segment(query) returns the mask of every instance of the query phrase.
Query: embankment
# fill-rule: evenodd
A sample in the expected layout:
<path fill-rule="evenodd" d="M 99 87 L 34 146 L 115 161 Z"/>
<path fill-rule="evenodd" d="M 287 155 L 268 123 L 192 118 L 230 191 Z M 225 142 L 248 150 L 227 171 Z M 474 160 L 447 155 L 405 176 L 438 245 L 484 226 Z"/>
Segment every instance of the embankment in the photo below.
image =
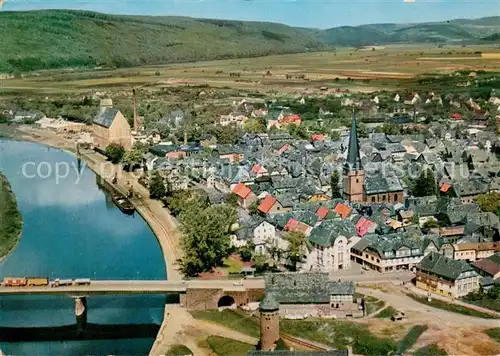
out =
<path fill-rule="evenodd" d="M 16 198 L 6 177 L 0 172 L 0 261 L 8 255 L 16 246 L 20 239 L 23 225 L 22 217 L 17 204 Z"/>

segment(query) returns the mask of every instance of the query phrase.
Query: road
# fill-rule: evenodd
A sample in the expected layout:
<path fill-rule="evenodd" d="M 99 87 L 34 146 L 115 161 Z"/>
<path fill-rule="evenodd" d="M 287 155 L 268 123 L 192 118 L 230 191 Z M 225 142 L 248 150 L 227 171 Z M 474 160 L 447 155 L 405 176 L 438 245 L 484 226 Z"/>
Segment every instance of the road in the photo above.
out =
<path fill-rule="evenodd" d="M 407 314 L 412 314 L 414 317 L 427 323 L 432 322 L 441 326 L 445 325 L 484 326 L 498 327 L 499 322 L 498 319 L 486 319 L 464 315 L 428 306 L 418 302 L 407 296 L 395 286 L 384 286 L 383 290 L 359 287 L 355 291 L 366 295 L 370 295 L 385 301 L 394 308 Z"/>
<path fill-rule="evenodd" d="M 87 296 L 109 294 L 156 294 L 179 293 L 185 293 L 187 289 L 220 288 L 227 292 L 236 291 L 243 291 L 246 289 L 264 289 L 264 282 L 261 278 L 243 281 L 241 285 L 233 280 L 199 280 L 185 281 L 149 280 L 92 280 L 90 285 L 53 287 L 49 286 L 13 287 L 0 286 L 0 295 L 39 294 Z"/>

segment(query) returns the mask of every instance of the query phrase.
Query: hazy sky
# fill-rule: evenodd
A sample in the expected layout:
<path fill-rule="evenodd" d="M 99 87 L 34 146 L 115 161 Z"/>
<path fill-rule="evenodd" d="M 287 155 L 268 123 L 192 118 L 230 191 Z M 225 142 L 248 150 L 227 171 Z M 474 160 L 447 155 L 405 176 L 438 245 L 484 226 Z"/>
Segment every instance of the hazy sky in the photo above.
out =
<path fill-rule="evenodd" d="M 123 0 L 6 0 L 3 6 L 3 11 L 16 10 L 59 8 L 83 9 L 109 13 L 155 15 L 173 15 L 197 17 L 232 19 L 278 22 L 296 26 L 326 28 L 344 25 L 357 25 L 361 24 L 395 22 L 399 23 L 433 21 L 442 21 L 458 18 L 474 18 L 486 16 L 500 16 L 500 0 L 415 0 L 409 3 L 402 0 L 141 0 L 135 1 Z"/>

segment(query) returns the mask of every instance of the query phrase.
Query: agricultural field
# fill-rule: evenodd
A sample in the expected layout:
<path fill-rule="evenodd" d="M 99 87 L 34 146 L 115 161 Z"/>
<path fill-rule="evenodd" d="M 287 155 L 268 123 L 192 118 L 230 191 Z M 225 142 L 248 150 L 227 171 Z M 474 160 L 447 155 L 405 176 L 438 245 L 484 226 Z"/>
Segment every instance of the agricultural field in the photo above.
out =
<path fill-rule="evenodd" d="M 352 91 L 367 92 L 378 90 L 391 90 L 412 85 L 411 79 L 419 75 L 434 73 L 449 73 L 460 70 L 500 71 L 500 47 L 493 45 L 461 46 L 443 45 L 394 45 L 359 48 L 342 48 L 334 51 L 267 56 L 262 57 L 212 61 L 107 70 L 98 69 L 88 70 L 47 70 L 16 77 L 4 76 L 1 80 L 0 95 L 18 95 L 24 93 L 85 93 L 91 91 L 118 91 L 134 87 L 141 87 L 152 90 L 175 86 L 190 86 L 239 89 L 266 93 L 279 92 L 312 93 L 327 89 L 348 89 Z"/>

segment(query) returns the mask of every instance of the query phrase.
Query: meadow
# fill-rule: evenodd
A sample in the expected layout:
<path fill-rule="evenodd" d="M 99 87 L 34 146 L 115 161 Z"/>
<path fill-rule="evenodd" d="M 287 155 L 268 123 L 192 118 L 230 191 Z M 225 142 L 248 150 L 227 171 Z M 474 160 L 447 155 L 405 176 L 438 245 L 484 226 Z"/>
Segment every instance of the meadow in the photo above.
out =
<path fill-rule="evenodd" d="M 324 91 L 328 89 L 348 89 L 352 91 L 367 92 L 378 90 L 394 90 L 398 88 L 411 86 L 416 76 L 434 73 L 450 73 L 460 70 L 496 72 L 500 71 L 500 48 L 494 45 L 458 46 L 430 44 L 426 45 L 395 45 L 360 48 L 344 48 L 326 52 L 304 53 L 212 61 L 204 61 L 165 65 L 112 69 L 95 68 L 91 69 L 44 70 L 14 77 L 8 76 L 1 77 L 0 94 L 6 96 L 27 93 L 35 94 L 82 93 L 93 91 L 119 91 L 133 87 L 153 90 L 175 86 L 227 88 L 261 92 L 291 92 L 310 93 Z"/>

